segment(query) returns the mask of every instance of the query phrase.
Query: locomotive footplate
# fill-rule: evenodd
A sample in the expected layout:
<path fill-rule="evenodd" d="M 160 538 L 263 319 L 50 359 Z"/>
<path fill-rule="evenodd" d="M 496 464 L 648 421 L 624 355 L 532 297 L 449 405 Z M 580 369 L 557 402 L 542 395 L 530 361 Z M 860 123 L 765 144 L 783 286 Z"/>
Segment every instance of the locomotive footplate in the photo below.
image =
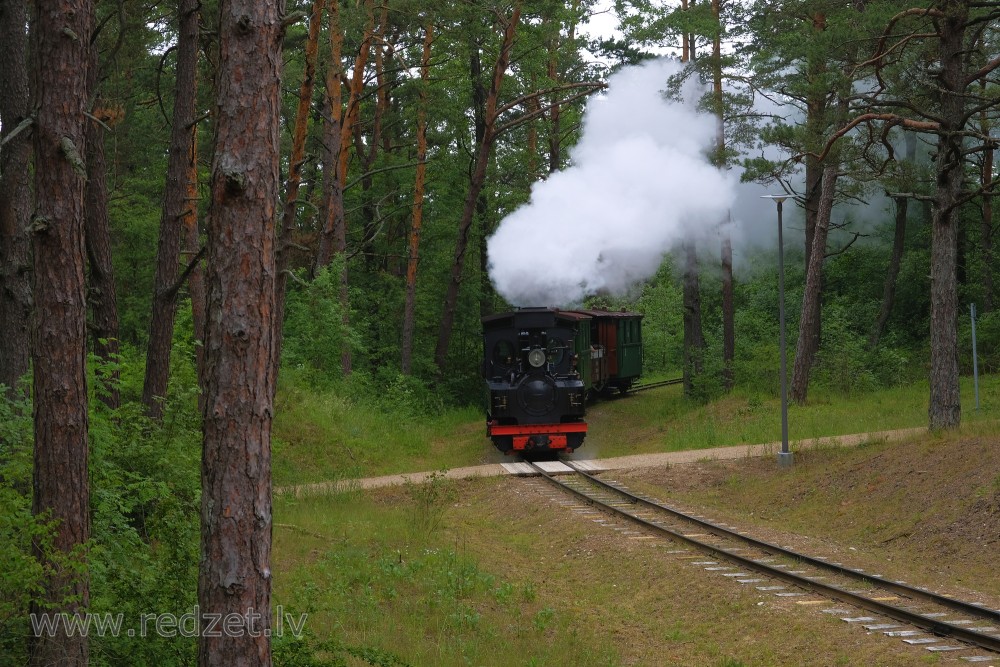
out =
<path fill-rule="evenodd" d="M 536 448 L 564 449 L 568 447 L 567 434 L 587 433 L 587 422 L 576 422 L 549 424 L 501 425 L 490 422 L 488 432 L 489 437 L 506 436 L 512 436 L 513 451 L 522 451 Z"/>

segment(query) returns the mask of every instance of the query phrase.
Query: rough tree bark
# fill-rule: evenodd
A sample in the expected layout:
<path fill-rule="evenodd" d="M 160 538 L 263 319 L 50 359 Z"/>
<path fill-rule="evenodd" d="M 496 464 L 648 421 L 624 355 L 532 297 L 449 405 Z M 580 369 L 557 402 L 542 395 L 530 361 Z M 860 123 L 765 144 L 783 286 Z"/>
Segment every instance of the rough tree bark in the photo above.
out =
<path fill-rule="evenodd" d="M 242 617 L 243 636 L 227 633 L 199 637 L 198 660 L 200 667 L 219 666 L 250 667 L 271 665 L 270 634 L 272 500 L 271 495 L 271 433 L 275 376 L 271 362 L 275 336 L 273 317 L 275 281 L 275 229 L 279 184 L 279 132 L 282 23 L 282 0 L 252 2 L 223 0 L 220 9 L 219 73 L 215 116 L 217 123 L 211 182 L 211 220 L 207 248 L 207 325 L 205 343 L 201 532 L 201 557 L 197 596 L 204 629 L 213 615 Z"/>
<path fill-rule="evenodd" d="M 35 157 L 35 191 L 39 193 L 31 228 L 34 257 L 33 380 L 35 448 L 33 478 L 33 513 L 46 513 L 58 523 L 52 547 L 67 554 L 81 547 L 90 537 L 88 465 L 88 399 L 87 395 L 84 206 L 86 167 L 84 163 L 90 55 L 89 39 L 94 23 L 93 5 L 87 0 L 37 0 L 33 27 L 34 83 L 37 113 L 33 134 Z M 46 582 L 33 611 L 74 614 L 89 607 L 89 583 L 86 575 L 56 571 Z M 57 635 L 33 637 L 28 644 L 31 665 L 87 665 L 89 650 L 87 637 L 66 635 L 63 625 Z"/>
<path fill-rule="evenodd" d="M 402 334 L 401 357 L 401 372 L 408 376 L 412 369 L 412 349 L 415 326 L 416 281 L 419 257 L 419 245 L 422 226 L 424 192 L 426 169 L 427 137 L 426 139 L 428 94 L 431 49 L 434 37 L 432 23 L 428 21 L 425 30 L 420 72 L 421 76 L 417 125 L 417 157 L 411 227 L 409 239 L 409 254 L 406 278 L 406 290 Z"/>
<path fill-rule="evenodd" d="M 941 111 L 936 163 L 937 183 L 932 228 L 931 271 L 931 352 L 929 426 L 933 429 L 957 429 L 961 419 L 957 333 L 958 298 L 957 273 L 958 207 L 964 175 L 963 140 L 966 76 L 963 60 L 965 52 L 964 42 L 968 13 L 967 2 L 950 0 L 941 4 L 944 15 L 939 21 L 939 58 L 941 70 L 938 76 Z"/>
<path fill-rule="evenodd" d="M 807 269 L 806 282 L 801 310 L 799 334 L 797 343 L 790 390 L 790 398 L 797 403 L 804 403 L 807 397 L 809 376 L 817 350 L 811 340 L 820 311 L 821 299 L 822 270 L 825 258 L 829 226 L 839 170 L 832 160 L 827 160 L 824 167 L 819 205 L 813 237 L 813 244 Z"/>
<path fill-rule="evenodd" d="M 170 361 L 177 302 L 181 238 L 190 222 L 184 222 L 192 215 L 197 216 L 197 201 L 189 201 L 191 168 L 195 159 L 196 70 L 197 66 L 200 3 L 196 0 L 178 0 L 179 25 L 174 106 L 163 207 L 160 226 L 142 401 L 149 416 L 155 419 L 162 418 L 169 379 Z"/>
<path fill-rule="evenodd" d="M 488 163 L 496 136 L 496 126 L 499 91 L 510 62 L 511 52 L 521 12 L 521 5 L 519 1 L 514 6 L 511 16 L 507 21 L 501 46 L 494 68 L 491 85 L 486 97 L 484 134 L 482 141 L 478 144 L 468 190 L 458 228 L 458 233 L 449 282 L 446 292 L 444 305 L 434 359 L 439 373 L 444 373 L 454 322 L 469 236 L 478 200 L 485 182 Z"/>
<path fill-rule="evenodd" d="M 32 306 L 30 242 L 28 228 L 31 212 L 30 169 L 31 149 L 31 133 L 27 126 L 20 125 L 29 122 L 30 94 L 26 57 L 27 37 L 24 27 L 27 23 L 27 2 L 5 2 L 0 11 L 0 89 L 0 125 L 0 140 L 5 140 L 18 130 L 18 135 L 9 139 L 0 152 L 0 331 L 4 339 L 0 349 L 0 384 L 13 391 L 19 379 L 28 372 L 30 355 L 30 318 Z"/>

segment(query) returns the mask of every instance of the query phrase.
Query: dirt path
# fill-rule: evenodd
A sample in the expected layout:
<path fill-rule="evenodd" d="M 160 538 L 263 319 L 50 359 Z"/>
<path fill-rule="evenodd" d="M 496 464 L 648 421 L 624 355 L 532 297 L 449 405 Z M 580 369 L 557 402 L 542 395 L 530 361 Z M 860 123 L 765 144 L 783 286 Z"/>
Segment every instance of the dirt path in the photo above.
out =
<path fill-rule="evenodd" d="M 662 453 L 633 455 L 606 459 L 587 459 L 582 455 L 574 456 L 574 460 L 589 460 L 605 470 L 614 470 L 659 467 L 710 460 L 726 460 L 773 455 L 780 451 L 781 442 L 763 444 L 714 448 Z M 289 493 L 296 496 L 309 495 L 320 495 L 355 488 L 368 489 L 412 483 L 420 483 L 437 474 L 452 479 L 511 474 L 502 464 L 488 464 L 450 469 L 444 472 L 418 472 L 352 480 L 342 480 L 275 488 L 277 494 Z M 789 443 L 792 452 L 819 447 L 847 447 L 874 440 L 900 440 L 926 433 L 926 427 L 826 437 L 802 440 Z"/>

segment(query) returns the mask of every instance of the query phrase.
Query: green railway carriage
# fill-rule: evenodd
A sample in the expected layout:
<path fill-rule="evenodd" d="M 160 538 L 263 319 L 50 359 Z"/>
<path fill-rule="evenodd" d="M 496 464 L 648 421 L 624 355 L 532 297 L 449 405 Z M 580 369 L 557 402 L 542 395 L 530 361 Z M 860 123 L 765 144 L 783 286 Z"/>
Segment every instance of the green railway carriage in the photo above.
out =
<path fill-rule="evenodd" d="M 587 326 L 581 326 L 583 333 L 577 340 L 577 353 L 581 360 L 590 359 L 590 364 L 581 363 L 581 374 L 584 384 L 591 393 L 606 393 L 611 389 L 616 389 L 621 393 L 626 393 L 641 375 L 643 362 L 643 350 L 641 324 L 643 315 L 635 312 L 619 312 L 599 310 L 579 310 L 573 312 L 585 317 Z"/>

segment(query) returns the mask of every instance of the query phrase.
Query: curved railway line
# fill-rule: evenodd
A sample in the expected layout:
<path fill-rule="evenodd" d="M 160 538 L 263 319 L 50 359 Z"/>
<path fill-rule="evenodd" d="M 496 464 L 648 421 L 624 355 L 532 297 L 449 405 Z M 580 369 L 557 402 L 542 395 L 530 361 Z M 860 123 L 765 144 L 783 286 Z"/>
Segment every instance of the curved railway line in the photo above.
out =
<path fill-rule="evenodd" d="M 700 516 L 683 512 L 648 497 L 637 495 L 616 482 L 603 480 L 567 461 L 576 473 L 561 479 L 534 463 L 530 466 L 545 479 L 589 504 L 695 549 L 716 560 L 692 561 L 696 564 L 743 583 L 758 584 L 759 590 L 790 598 L 806 596 L 806 591 L 877 614 L 883 618 L 853 614 L 852 610 L 838 609 L 825 610 L 847 616 L 842 620 L 863 625 L 868 631 L 878 631 L 933 652 L 963 651 L 975 647 L 992 651 L 994 655 L 964 656 L 963 660 L 974 662 L 996 661 L 1000 652 L 1000 629 L 990 623 L 1000 624 L 1000 611 L 893 580 L 821 558 L 798 553 L 790 548 L 758 540 L 730 526 L 711 522 Z M 768 585 L 768 580 L 782 582 L 802 590 L 795 590 L 783 585 Z M 963 644 L 942 643 L 942 638 L 948 638 Z"/>

